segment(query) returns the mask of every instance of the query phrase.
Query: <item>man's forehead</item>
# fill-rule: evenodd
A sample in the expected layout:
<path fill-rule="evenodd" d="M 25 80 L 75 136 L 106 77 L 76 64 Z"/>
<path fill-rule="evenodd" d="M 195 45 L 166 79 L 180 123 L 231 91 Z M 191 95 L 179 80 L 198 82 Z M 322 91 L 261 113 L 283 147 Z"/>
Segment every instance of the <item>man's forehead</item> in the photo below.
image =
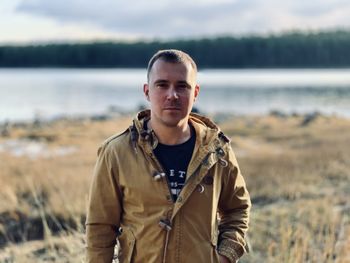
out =
<path fill-rule="evenodd" d="M 195 73 L 193 69 L 191 64 L 186 62 L 170 62 L 162 60 L 157 60 L 154 64 L 150 72 L 150 75 L 157 74 L 165 74 L 177 72 L 188 75 L 189 76 Z"/>
<path fill-rule="evenodd" d="M 177 62 L 167 61 L 165 59 L 159 58 L 154 64 L 152 68 L 163 67 L 166 65 L 171 66 L 183 66 L 189 69 L 192 69 L 192 66 L 190 62 L 186 61 L 181 61 Z"/>

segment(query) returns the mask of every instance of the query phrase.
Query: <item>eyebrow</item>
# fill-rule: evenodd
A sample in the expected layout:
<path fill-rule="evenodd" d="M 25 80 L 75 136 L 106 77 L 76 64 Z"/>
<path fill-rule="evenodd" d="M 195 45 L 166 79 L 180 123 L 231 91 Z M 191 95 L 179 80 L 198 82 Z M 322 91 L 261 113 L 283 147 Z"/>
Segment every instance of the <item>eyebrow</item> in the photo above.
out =
<path fill-rule="evenodd" d="M 158 79 L 160 80 L 156 80 L 154 83 L 154 84 L 158 84 L 169 83 L 170 81 L 163 79 Z M 188 86 L 192 86 L 186 81 L 182 80 L 179 81 L 175 84 L 184 84 Z"/>
<path fill-rule="evenodd" d="M 169 83 L 169 81 L 161 79 L 157 80 L 153 83 L 156 84 L 165 83 Z"/>
<path fill-rule="evenodd" d="M 183 84 L 190 85 L 187 81 L 178 81 L 177 83 L 179 84 Z"/>

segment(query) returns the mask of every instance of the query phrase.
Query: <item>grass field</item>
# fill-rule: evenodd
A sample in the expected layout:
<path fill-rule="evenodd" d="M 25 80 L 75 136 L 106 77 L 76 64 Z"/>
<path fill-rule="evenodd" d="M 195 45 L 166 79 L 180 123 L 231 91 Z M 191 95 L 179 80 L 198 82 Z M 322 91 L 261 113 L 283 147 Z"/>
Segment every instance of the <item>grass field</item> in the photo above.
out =
<path fill-rule="evenodd" d="M 319 115 L 309 116 L 281 116 L 276 114 L 264 116 L 213 116 L 219 123 L 222 129 L 232 140 L 232 145 L 248 185 L 253 203 L 249 235 L 250 253 L 242 258 L 241 262 L 251 263 L 260 262 L 336 262 L 341 263 L 350 262 L 350 120 L 336 117 L 327 117 Z M 0 178 L 1 182 L 0 201 L 0 262 L 83 262 L 84 252 L 84 218 L 89 185 L 98 147 L 102 141 L 111 135 L 128 128 L 131 116 L 101 121 L 81 120 L 63 120 L 42 124 L 30 124 L 14 125 L 0 137 Z"/>

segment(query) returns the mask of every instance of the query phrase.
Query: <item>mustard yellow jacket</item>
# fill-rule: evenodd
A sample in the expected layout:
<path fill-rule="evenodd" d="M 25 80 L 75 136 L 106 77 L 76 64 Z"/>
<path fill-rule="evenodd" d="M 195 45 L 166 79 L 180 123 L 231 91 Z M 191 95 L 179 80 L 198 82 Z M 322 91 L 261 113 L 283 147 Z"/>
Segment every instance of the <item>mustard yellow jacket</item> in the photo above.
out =
<path fill-rule="evenodd" d="M 102 263 L 111 263 L 114 257 L 121 263 L 198 263 L 219 263 L 219 253 L 229 258 L 234 263 L 245 251 L 245 234 L 248 228 L 249 212 L 251 204 L 247 189 L 228 139 L 210 119 L 191 113 L 190 121 L 196 132 L 196 141 L 193 155 L 188 168 L 186 182 L 176 202 L 172 200 L 166 177 L 161 166 L 152 151 L 158 143 L 154 132 L 144 130 L 144 120 L 149 119 L 150 111 L 139 112 L 128 130 L 105 141 L 98 151 L 98 158 L 95 168 L 90 193 L 86 224 L 87 238 L 87 262 Z M 119 252 L 114 253 L 117 241 Z"/>

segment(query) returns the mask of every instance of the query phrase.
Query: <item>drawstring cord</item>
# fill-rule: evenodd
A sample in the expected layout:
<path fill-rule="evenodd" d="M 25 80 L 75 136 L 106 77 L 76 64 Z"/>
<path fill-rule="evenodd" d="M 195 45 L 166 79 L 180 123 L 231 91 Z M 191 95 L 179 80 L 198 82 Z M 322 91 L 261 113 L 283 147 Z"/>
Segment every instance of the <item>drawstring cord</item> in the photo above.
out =
<path fill-rule="evenodd" d="M 132 145 L 135 152 L 136 155 L 138 153 L 137 148 L 138 133 L 135 125 L 135 122 L 132 123 L 134 124 L 129 127 L 131 139 Z"/>
<path fill-rule="evenodd" d="M 170 232 L 172 228 L 170 221 L 167 219 L 161 219 L 159 222 L 159 226 L 167 232 L 166 234 L 165 247 L 164 245 L 163 258 L 162 263 L 165 263 L 166 261 L 166 256 L 169 242 L 169 238 Z"/>
<path fill-rule="evenodd" d="M 170 231 L 171 230 L 167 231 L 165 245 L 163 255 L 163 259 L 162 263 L 165 263 L 166 261 L 167 248 L 169 243 L 169 237 Z"/>

